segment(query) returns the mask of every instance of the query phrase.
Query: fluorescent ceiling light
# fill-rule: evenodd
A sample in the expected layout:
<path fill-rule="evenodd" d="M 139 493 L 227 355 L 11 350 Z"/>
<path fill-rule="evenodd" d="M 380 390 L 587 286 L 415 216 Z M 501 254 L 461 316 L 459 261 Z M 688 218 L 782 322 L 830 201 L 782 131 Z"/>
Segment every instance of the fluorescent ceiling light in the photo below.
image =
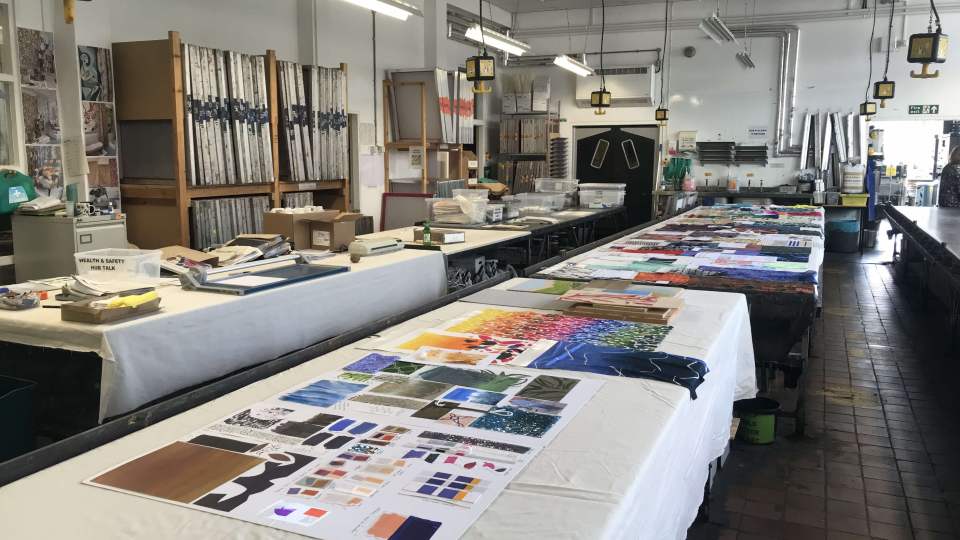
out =
<path fill-rule="evenodd" d="M 723 22 L 716 13 L 704 19 L 700 22 L 699 27 L 705 34 L 718 44 L 722 44 L 730 42 L 739 44 L 735 36 Z"/>
<path fill-rule="evenodd" d="M 423 16 L 422 11 L 416 6 L 400 0 L 343 0 L 349 3 L 404 21 L 411 15 Z"/>
<path fill-rule="evenodd" d="M 465 33 L 466 38 L 478 43 L 482 43 L 486 45 L 513 55 L 520 56 L 530 50 L 530 46 L 525 43 L 487 28 L 483 28 L 482 32 L 479 24 L 474 24 L 467 29 Z"/>
<path fill-rule="evenodd" d="M 558 66 L 574 73 L 579 76 L 584 77 L 595 74 L 594 70 L 584 63 L 576 60 L 567 55 L 557 55 L 554 60 L 553 63 Z"/>
<path fill-rule="evenodd" d="M 756 67 L 756 66 L 749 53 L 742 51 L 735 54 L 738 60 L 744 68 L 748 69 L 752 69 Z"/>

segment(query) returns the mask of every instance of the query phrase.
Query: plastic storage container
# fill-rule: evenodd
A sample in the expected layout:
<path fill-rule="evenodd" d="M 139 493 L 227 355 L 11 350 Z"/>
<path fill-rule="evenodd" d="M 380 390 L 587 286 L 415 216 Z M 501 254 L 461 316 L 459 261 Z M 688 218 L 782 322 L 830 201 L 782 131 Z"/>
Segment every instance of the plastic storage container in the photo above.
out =
<path fill-rule="evenodd" d="M 568 193 L 575 192 L 578 187 L 578 179 L 539 178 L 534 180 L 536 192 L 555 192 Z"/>
<path fill-rule="evenodd" d="M 486 221 L 492 223 L 499 222 L 503 220 L 504 212 L 504 204 L 488 204 L 486 211 Z"/>
<path fill-rule="evenodd" d="M 626 184 L 620 183 L 586 183 L 580 184 L 579 199 L 579 207 L 584 208 L 599 209 L 617 207 L 624 205 L 625 192 Z"/>
<path fill-rule="evenodd" d="M 489 190 L 485 189 L 453 189 L 452 191 L 453 197 L 461 196 L 470 199 L 488 200 Z"/>
<path fill-rule="evenodd" d="M 853 194 L 842 194 L 841 196 L 842 206 L 855 207 L 866 207 L 868 201 L 869 195 L 863 194 L 851 195 Z"/>
<path fill-rule="evenodd" d="M 108 248 L 93 251 L 79 252 L 74 254 L 77 271 L 79 275 L 99 276 L 103 278 L 115 277 L 130 278 L 159 278 L 160 272 L 161 250 L 147 250 Z"/>
<path fill-rule="evenodd" d="M 471 198 L 460 196 L 451 198 L 430 199 L 428 203 L 430 207 L 430 218 L 433 223 L 471 224 L 477 224 L 485 222 L 488 203 L 487 199 Z"/>
<path fill-rule="evenodd" d="M 831 252 L 850 253 L 859 251 L 859 220 L 836 220 L 826 222 L 826 237 L 825 246 L 826 250 Z"/>
<path fill-rule="evenodd" d="M 520 209 L 524 203 L 516 196 L 508 195 L 502 197 L 500 201 L 504 204 L 503 215 L 503 219 L 512 219 L 520 216 Z"/>

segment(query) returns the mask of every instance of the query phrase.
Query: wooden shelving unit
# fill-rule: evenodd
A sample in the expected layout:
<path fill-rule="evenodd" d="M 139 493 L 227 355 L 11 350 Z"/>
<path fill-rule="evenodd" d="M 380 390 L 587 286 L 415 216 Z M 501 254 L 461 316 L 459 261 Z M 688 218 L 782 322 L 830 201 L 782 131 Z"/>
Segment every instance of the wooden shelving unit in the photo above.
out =
<path fill-rule="evenodd" d="M 420 193 L 429 193 L 429 183 L 438 178 L 430 176 L 429 163 L 429 152 L 447 152 L 449 156 L 449 178 L 454 179 L 462 178 L 466 179 L 468 175 L 467 160 L 464 155 L 463 145 L 430 140 L 426 138 L 427 128 L 427 115 L 426 88 L 424 82 L 403 82 L 395 83 L 389 80 L 383 80 L 383 97 L 384 123 L 383 127 L 384 147 L 384 175 L 386 192 L 391 192 L 390 155 L 395 152 L 409 152 L 412 147 L 424 147 L 423 161 L 420 176 Z M 388 120 L 391 103 L 390 98 L 394 84 L 401 86 L 417 86 L 420 94 L 420 139 L 390 141 L 391 135 L 391 127 Z"/>
<path fill-rule="evenodd" d="M 192 199 L 263 195 L 269 195 L 273 207 L 279 207 L 284 193 L 307 191 L 316 192 L 315 199 L 326 207 L 346 210 L 350 208 L 348 178 L 295 183 L 279 177 L 279 137 L 277 59 L 274 51 L 268 50 L 265 54 L 268 105 L 275 181 L 269 183 L 201 186 L 188 185 L 186 170 L 185 118 L 180 34 L 170 30 L 167 39 L 113 43 L 117 115 L 120 137 L 125 148 L 141 148 L 125 155 L 121 181 L 121 191 L 128 220 L 128 239 L 141 248 L 154 248 L 175 244 L 190 246 L 190 208 Z M 169 145 L 157 144 L 157 137 L 168 136 Z M 340 69 L 347 70 L 346 64 L 341 64 Z"/>

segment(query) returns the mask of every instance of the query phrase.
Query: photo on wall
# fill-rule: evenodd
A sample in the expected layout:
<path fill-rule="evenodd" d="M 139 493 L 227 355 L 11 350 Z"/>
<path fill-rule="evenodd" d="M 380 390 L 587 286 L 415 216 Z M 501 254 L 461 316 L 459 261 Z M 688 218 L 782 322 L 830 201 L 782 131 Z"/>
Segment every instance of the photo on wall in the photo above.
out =
<path fill-rule="evenodd" d="M 87 156 L 117 156 L 116 132 L 112 104 L 84 102 L 83 107 L 84 131 L 84 141 Z"/>
<path fill-rule="evenodd" d="M 56 89 L 56 77 L 53 33 L 24 28 L 17 28 L 17 35 L 20 65 L 20 71 L 21 85 L 52 89 Z"/>
<path fill-rule="evenodd" d="M 34 180 L 34 184 L 37 194 L 62 199 L 64 190 L 61 151 L 59 145 L 27 145 L 26 149 L 28 173 Z"/>
<path fill-rule="evenodd" d="M 22 94 L 23 99 L 22 103 L 25 137 L 25 144 L 57 144 L 61 142 L 61 130 L 59 120 L 57 97 L 57 91 L 40 88 L 22 87 Z"/>
<path fill-rule="evenodd" d="M 89 188 L 88 197 L 90 203 L 99 208 L 106 209 L 112 207 L 114 211 L 120 211 L 120 194 L 117 158 L 113 157 L 100 157 L 96 158 L 88 158 L 88 184 Z"/>
<path fill-rule="evenodd" d="M 85 101 L 113 102 L 113 83 L 111 51 L 109 49 L 90 46 L 78 46 L 78 54 L 81 88 L 81 99 Z"/>

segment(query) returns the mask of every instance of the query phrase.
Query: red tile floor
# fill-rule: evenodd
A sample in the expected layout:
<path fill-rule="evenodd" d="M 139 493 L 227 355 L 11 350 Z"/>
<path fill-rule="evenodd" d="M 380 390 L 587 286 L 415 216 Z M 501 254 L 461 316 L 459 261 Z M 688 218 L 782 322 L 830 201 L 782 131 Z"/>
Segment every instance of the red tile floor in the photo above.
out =
<path fill-rule="evenodd" d="M 795 436 L 791 419 L 779 422 L 777 442 L 763 447 L 736 442 L 714 489 L 708 519 L 690 528 L 689 539 L 897 539 L 960 538 L 960 389 L 948 369 L 957 354 L 947 349 L 939 324 L 940 312 L 922 306 L 918 289 L 907 282 L 894 282 L 892 267 L 828 254 L 824 272 L 825 291 L 822 317 L 816 323 L 812 354 L 806 369 L 807 428 L 804 436 Z"/>

